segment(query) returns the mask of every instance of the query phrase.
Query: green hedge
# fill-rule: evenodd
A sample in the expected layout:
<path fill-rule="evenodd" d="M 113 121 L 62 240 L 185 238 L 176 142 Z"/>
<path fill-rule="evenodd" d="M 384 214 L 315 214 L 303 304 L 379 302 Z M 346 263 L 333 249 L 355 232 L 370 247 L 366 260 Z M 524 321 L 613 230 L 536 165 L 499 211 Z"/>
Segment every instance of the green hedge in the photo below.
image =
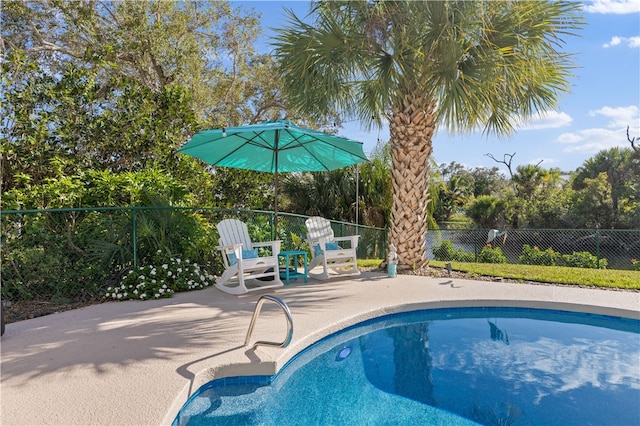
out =
<path fill-rule="evenodd" d="M 606 269 L 608 263 L 607 259 L 601 258 L 598 263 L 598 258 L 590 253 L 585 251 L 581 252 L 574 252 L 571 254 L 562 254 L 553 250 L 551 247 L 541 251 L 537 246 L 531 247 L 530 245 L 524 244 L 522 254 L 519 258 L 519 263 L 530 265 L 555 266 L 563 266 L 596 269 Z"/>
<path fill-rule="evenodd" d="M 451 241 L 447 240 L 443 240 L 440 245 L 434 247 L 433 252 L 436 260 L 445 261 L 476 262 L 474 253 L 467 252 L 461 249 L 456 249 Z M 506 258 L 499 247 L 493 248 L 489 245 L 487 245 L 481 250 L 477 261 L 481 263 L 506 263 Z"/>

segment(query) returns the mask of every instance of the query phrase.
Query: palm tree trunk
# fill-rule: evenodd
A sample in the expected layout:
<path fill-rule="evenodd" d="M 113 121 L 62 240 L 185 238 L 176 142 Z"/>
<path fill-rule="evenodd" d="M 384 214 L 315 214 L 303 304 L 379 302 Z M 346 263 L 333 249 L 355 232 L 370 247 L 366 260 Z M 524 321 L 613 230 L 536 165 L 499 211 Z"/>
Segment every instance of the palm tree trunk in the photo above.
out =
<path fill-rule="evenodd" d="M 399 270 L 420 268 L 428 263 L 426 256 L 426 208 L 430 200 L 428 195 L 430 168 L 429 159 L 432 152 L 432 139 L 435 127 L 434 105 L 430 102 L 425 109 L 423 99 L 414 99 L 414 95 L 406 94 L 394 109 L 390 125 L 390 133 L 392 168 L 393 202 L 391 216 L 390 242 L 397 248 Z"/>

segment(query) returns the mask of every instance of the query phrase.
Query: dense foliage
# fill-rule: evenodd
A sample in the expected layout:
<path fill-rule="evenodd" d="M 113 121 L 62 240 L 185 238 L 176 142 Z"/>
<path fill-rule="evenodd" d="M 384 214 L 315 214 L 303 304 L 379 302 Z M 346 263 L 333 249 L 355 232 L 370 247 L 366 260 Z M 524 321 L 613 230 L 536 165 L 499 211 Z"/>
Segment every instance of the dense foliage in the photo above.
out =
<path fill-rule="evenodd" d="M 443 172 L 443 180 L 439 183 L 440 195 L 437 203 L 438 220 L 445 221 L 452 217 L 455 211 L 462 211 L 473 220 L 476 226 L 484 228 L 569 228 L 640 229 L 640 152 L 627 148 L 616 148 L 601 151 L 586 161 L 576 171 L 563 172 L 558 169 L 546 169 L 538 165 L 518 166 L 510 178 L 496 174 L 496 170 L 479 168 L 468 170 L 456 163 L 440 167 Z M 476 191 L 477 182 L 491 182 L 484 191 Z"/>
<path fill-rule="evenodd" d="M 600 259 L 588 252 L 574 252 L 571 254 L 562 254 L 553 250 L 552 248 L 547 248 L 546 250 L 542 250 L 535 246 L 533 247 L 526 244 L 523 247 L 523 252 L 519 259 L 520 263 L 530 265 L 561 266 L 587 268 L 595 268 L 606 269 L 608 264 L 607 259 L 602 258 Z"/>
<path fill-rule="evenodd" d="M 606 269 L 608 264 L 607 259 L 600 258 L 588 252 L 574 252 L 570 254 L 564 254 L 554 251 L 551 247 L 544 250 L 524 244 L 522 247 L 522 253 L 519 258 L 519 263 L 525 265 L 560 266 L 583 268 L 589 268 Z M 444 240 L 433 248 L 434 260 L 441 261 L 473 262 L 486 263 L 508 263 L 500 247 L 494 247 L 490 244 L 485 245 L 477 255 L 473 253 L 460 248 L 456 248 L 450 240 Z"/>
<path fill-rule="evenodd" d="M 483 247 L 477 257 L 474 253 L 463 250 L 459 248 L 455 248 L 454 244 L 449 240 L 443 240 L 441 243 L 433 248 L 435 260 L 442 261 L 474 262 L 487 263 L 506 263 L 506 257 L 504 256 L 500 247 L 492 247 L 490 244 Z"/>

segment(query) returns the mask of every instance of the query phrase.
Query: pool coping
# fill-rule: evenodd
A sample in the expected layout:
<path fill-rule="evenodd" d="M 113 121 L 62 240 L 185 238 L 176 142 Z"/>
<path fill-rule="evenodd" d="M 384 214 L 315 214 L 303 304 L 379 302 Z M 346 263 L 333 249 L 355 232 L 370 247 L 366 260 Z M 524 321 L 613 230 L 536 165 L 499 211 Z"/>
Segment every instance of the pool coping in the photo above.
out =
<path fill-rule="evenodd" d="M 170 424 L 188 397 L 202 385 L 213 379 L 241 375 L 273 375 L 304 348 L 341 329 L 365 320 L 383 315 L 419 309 L 470 306 L 490 306 L 553 309 L 640 319 L 640 292 L 607 290 L 564 286 L 538 285 L 402 275 L 392 278 L 378 272 L 365 272 L 360 277 L 336 278 L 325 281 L 294 282 L 286 287 L 239 296 L 228 295 L 212 287 L 203 290 L 176 294 L 173 298 L 142 302 L 133 301 L 102 304 L 10 324 L 0 342 L 0 423 L 4 425 L 35 424 Z M 294 321 L 294 334 L 290 345 L 286 348 L 244 347 L 243 343 L 256 302 L 264 294 L 276 295 L 287 303 Z M 255 326 L 251 343 L 257 340 L 281 341 L 286 331 L 285 317 L 276 305 L 265 303 Z"/>

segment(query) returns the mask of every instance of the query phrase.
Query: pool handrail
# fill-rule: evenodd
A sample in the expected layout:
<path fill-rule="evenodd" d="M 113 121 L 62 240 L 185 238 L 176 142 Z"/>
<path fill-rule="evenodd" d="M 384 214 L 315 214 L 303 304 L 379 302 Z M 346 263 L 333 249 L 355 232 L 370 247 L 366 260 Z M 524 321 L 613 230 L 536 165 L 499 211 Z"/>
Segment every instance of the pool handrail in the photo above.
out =
<path fill-rule="evenodd" d="M 292 339 L 293 333 L 293 325 L 291 313 L 286 303 L 279 298 L 269 295 L 264 295 L 259 298 L 253 314 L 245 340 L 244 346 L 248 345 L 257 318 L 265 301 L 269 300 L 274 302 L 280 306 L 285 314 L 287 321 L 287 334 L 285 339 L 282 343 L 263 341 L 256 341 L 253 346 L 254 350 L 259 345 L 277 347 L 283 348 L 289 345 Z"/>

